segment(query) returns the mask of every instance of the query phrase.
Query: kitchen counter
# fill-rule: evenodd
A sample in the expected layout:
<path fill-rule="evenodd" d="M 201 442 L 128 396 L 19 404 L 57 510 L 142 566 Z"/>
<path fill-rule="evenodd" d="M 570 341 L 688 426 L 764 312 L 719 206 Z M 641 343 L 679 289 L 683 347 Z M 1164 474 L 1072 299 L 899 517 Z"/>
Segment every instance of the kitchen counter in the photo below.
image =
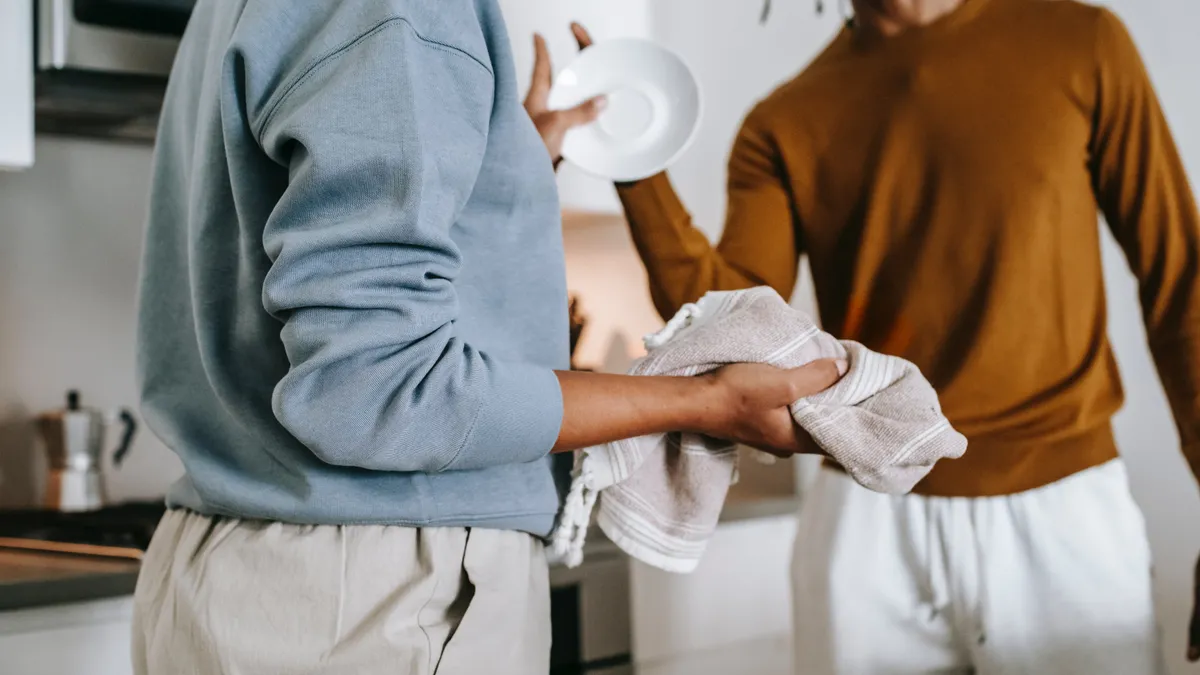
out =
<path fill-rule="evenodd" d="M 91 558 L 82 556 L 50 554 L 0 549 L 0 612 L 50 605 L 73 603 L 133 594 L 139 568 L 138 561 L 109 558 Z"/>
<path fill-rule="evenodd" d="M 730 524 L 743 521 L 790 516 L 798 514 L 800 506 L 800 498 L 796 496 L 755 496 L 743 495 L 733 490 L 722 512 L 720 520 L 721 524 Z"/>
<path fill-rule="evenodd" d="M 0 612 L 131 595 L 135 587 L 139 565 L 137 561 L 39 553 L 0 549 Z M 798 512 L 798 500 L 794 497 L 752 497 L 734 494 L 727 504 L 721 519 L 722 523 L 786 516 Z M 597 531 L 589 535 L 588 554 L 617 554 L 616 548 Z"/>

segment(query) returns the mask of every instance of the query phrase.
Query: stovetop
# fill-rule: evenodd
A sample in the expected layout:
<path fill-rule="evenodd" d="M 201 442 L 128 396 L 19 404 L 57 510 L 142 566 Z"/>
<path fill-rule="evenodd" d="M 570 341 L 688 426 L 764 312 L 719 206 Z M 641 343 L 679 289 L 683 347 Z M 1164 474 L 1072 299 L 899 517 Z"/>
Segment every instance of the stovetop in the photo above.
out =
<path fill-rule="evenodd" d="M 0 548 L 11 548 L 140 559 L 149 544 L 155 528 L 166 510 L 163 501 L 126 503 L 88 512 L 67 513 L 38 509 L 0 511 Z"/>

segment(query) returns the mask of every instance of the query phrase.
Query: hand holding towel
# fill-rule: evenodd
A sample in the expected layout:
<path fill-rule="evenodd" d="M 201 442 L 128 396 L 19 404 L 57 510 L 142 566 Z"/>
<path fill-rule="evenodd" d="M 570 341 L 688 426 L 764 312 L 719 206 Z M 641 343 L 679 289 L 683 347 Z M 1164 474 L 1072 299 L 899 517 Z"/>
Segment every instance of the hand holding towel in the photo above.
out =
<path fill-rule="evenodd" d="M 935 391 L 913 364 L 896 357 L 875 353 L 854 342 L 838 340 L 819 329 L 807 314 L 788 305 L 773 289 L 763 287 L 743 291 L 710 293 L 697 303 L 684 307 L 660 332 L 645 339 L 649 354 L 632 368 L 632 375 L 696 376 L 732 363 L 755 362 L 792 369 L 823 358 L 847 359 L 849 372 L 829 390 L 793 403 L 791 410 L 794 420 L 859 483 L 875 491 L 897 494 L 908 493 L 939 459 L 961 457 L 967 443 L 942 414 Z M 633 557 L 670 572 L 694 571 L 717 525 L 728 489 L 736 478 L 736 447 L 731 443 L 694 434 L 671 433 L 624 440 L 577 452 L 574 480 L 552 541 L 553 550 L 571 566 L 581 563 L 583 545 L 593 506 L 599 501 L 597 524 L 613 542 Z"/>

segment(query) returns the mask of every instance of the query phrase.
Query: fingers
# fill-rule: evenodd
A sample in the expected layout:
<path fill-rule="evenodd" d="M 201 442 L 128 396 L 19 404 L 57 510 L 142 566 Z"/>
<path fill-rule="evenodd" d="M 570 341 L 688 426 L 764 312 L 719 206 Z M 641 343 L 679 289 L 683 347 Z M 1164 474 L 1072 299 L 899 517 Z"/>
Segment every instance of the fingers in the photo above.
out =
<path fill-rule="evenodd" d="M 805 366 L 788 371 L 788 378 L 792 388 L 791 394 L 797 399 L 804 398 L 821 392 L 836 384 L 848 369 L 848 363 L 843 360 L 826 359 L 813 362 Z"/>
<path fill-rule="evenodd" d="M 785 412 L 786 418 L 781 423 L 789 427 L 790 433 L 786 434 L 786 439 L 777 441 L 778 445 L 762 443 L 750 446 L 763 453 L 778 458 L 786 459 L 801 455 L 829 456 L 816 442 L 809 433 L 794 423 L 789 412 Z"/>
<path fill-rule="evenodd" d="M 552 84 L 552 64 L 548 48 L 545 39 L 539 34 L 534 34 L 534 41 L 535 57 L 533 74 L 529 92 L 526 101 L 526 107 L 532 113 L 542 112 L 546 108 Z"/>
<path fill-rule="evenodd" d="M 803 455 L 813 455 L 827 457 L 827 454 L 806 430 L 796 424 L 792 418 L 790 412 L 786 412 L 787 422 L 791 433 L 785 452 L 765 451 L 771 454 L 785 458 Z"/>
<path fill-rule="evenodd" d="M 549 96 L 553 82 L 553 71 L 552 62 L 546 41 L 542 35 L 534 33 L 534 68 L 530 89 L 525 102 L 526 109 L 533 116 L 547 111 Z M 557 121 L 567 129 L 594 121 L 603 109 L 605 101 L 601 98 L 596 98 L 560 115 Z M 571 24 L 572 32 L 580 49 L 585 49 L 593 44 L 591 36 L 581 24 L 576 22 Z"/>
<path fill-rule="evenodd" d="M 578 45 L 581 50 L 585 49 L 593 45 L 593 41 L 587 30 L 578 22 L 573 22 L 570 27 Z"/>
<path fill-rule="evenodd" d="M 606 97 L 600 96 L 587 101 L 572 109 L 565 110 L 560 113 L 561 117 L 561 122 L 567 129 L 587 124 L 595 121 L 605 107 L 607 103 Z"/>

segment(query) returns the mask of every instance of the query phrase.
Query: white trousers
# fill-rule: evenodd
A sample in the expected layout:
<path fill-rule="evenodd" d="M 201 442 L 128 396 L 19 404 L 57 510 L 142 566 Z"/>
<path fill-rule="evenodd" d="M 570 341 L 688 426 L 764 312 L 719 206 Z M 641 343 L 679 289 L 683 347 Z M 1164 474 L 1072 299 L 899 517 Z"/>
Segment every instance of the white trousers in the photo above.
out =
<path fill-rule="evenodd" d="M 1115 460 L 1042 488 L 1011 496 L 984 498 L 894 497 L 867 491 L 839 472 L 823 468 L 800 513 L 793 564 L 796 670 L 801 675 L 910 675 L 938 673 L 1093 675 L 1165 674 L 1152 598 L 1151 560 L 1143 518 L 1130 493 L 1123 463 Z"/>

